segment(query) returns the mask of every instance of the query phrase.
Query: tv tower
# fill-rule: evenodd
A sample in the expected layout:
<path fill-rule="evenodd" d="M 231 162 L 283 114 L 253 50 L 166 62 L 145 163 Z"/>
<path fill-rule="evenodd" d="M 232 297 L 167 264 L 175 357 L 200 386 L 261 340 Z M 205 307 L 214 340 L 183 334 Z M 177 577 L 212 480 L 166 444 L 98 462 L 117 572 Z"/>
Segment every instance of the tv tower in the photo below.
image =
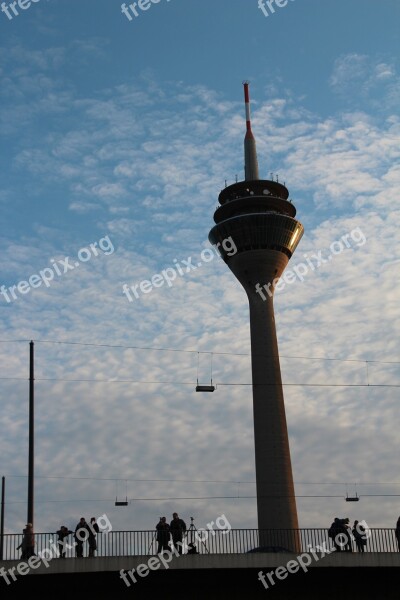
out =
<path fill-rule="evenodd" d="M 226 187 L 219 195 L 219 205 L 214 214 L 215 225 L 209 233 L 209 239 L 212 244 L 220 243 L 219 248 L 223 259 L 245 290 L 249 300 L 251 343 L 255 451 L 258 521 L 260 546 L 283 546 L 296 551 L 299 547 L 298 533 L 294 532 L 279 533 L 270 530 L 298 530 L 298 523 L 286 419 L 276 332 L 273 302 L 274 288 L 303 235 L 304 229 L 301 223 L 295 219 L 296 207 L 288 200 L 289 192 L 285 186 L 273 180 L 264 180 L 259 178 L 256 144 L 251 128 L 249 86 L 248 82 L 244 82 L 246 117 L 246 134 L 244 142 L 245 168 L 245 180 Z M 221 243 L 230 236 L 234 242 L 238 252 L 229 256 Z"/>

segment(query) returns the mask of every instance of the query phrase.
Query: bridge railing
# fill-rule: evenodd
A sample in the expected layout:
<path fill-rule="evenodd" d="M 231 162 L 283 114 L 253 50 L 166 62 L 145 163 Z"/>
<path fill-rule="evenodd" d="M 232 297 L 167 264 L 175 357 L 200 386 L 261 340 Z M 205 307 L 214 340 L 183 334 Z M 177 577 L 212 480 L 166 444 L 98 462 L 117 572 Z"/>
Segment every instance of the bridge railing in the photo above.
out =
<path fill-rule="evenodd" d="M 266 530 L 260 531 L 256 529 L 204 530 L 194 530 L 188 531 L 184 538 L 185 542 L 194 544 L 199 554 L 240 554 L 252 552 L 290 552 L 290 542 L 296 533 L 300 542 L 300 552 L 307 552 L 311 549 L 319 551 L 317 547 L 333 548 L 332 541 L 328 535 L 328 529 L 308 528 L 295 530 Z M 96 534 L 97 548 L 95 555 L 106 557 L 154 555 L 158 552 L 156 532 L 152 530 L 140 531 L 114 531 Z M 367 530 L 367 539 L 364 548 L 365 552 L 400 552 L 400 541 L 396 540 L 395 530 L 388 528 L 375 528 Z M 3 560 L 18 560 L 22 558 L 22 551 L 16 548 L 22 543 L 23 534 L 4 534 L 3 541 Z M 52 558 L 58 556 L 58 537 L 56 533 L 35 533 L 35 555 L 46 550 L 52 553 Z M 66 539 L 70 547 L 65 548 L 67 558 L 75 557 L 74 537 L 71 533 Z M 358 551 L 355 539 L 351 536 L 351 548 L 354 553 Z M 83 544 L 85 558 L 88 555 L 88 542 L 86 540 Z M 260 545 L 260 541 L 268 539 L 268 546 Z"/>

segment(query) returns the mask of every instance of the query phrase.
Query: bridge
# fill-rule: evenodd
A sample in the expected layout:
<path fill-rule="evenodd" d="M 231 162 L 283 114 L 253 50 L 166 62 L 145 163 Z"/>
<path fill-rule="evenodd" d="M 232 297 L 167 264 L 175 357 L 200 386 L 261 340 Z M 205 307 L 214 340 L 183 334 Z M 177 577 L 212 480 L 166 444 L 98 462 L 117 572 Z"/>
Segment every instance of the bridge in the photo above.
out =
<path fill-rule="evenodd" d="M 274 595 L 278 598 L 337 599 L 371 598 L 375 600 L 390 600 L 399 597 L 400 571 L 400 552 L 394 529 L 377 528 L 368 530 L 368 537 L 364 552 L 358 552 L 354 537 L 349 551 L 335 551 L 327 529 L 296 529 L 302 546 L 296 554 L 284 548 L 287 541 L 293 539 L 293 530 L 273 530 L 276 543 L 272 548 L 260 547 L 259 542 L 265 536 L 256 529 L 202 530 L 189 532 L 181 555 L 173 547 L 159 555 L 154 531 L 112 531 L 98 534 L 98 549 L 95 558 L 88 558 L 86 547 L 83 558 L 75 558 L 72 535 L 64 559 L 58 557 L 57 535 L 53 533 L 35 533 L 35 558 L 21 559 L 17 548 L 22 540 L 22 534 L 5 534 L 3 540 L 3 559 L 0 563 L 0 592 L 2 598 L 13 598 L 20 592 L 34 598 L 54 595 L 58 598 L 85 597 L 92 594 L 99 598 L 118 598 L 122 597 L 149 598 L 159 595 L 166 599 L 187 598 L 215 598 L 219 600 L 235 598 L 263 598 Z M 197 554 L 187 554 L 189 542 L 194 544 Z"/>

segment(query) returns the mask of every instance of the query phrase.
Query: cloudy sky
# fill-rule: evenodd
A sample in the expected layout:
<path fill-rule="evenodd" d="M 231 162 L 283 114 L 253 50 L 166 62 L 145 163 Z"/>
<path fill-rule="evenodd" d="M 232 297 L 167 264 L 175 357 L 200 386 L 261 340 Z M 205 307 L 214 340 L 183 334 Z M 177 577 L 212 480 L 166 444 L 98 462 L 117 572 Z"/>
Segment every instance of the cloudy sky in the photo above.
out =
<path fill-rule="evenodd" d="M 248 306 L 245 293 L 221 259 L 205 250 L 220 189 L 243 176 L 244 114 L 242 80 L 251 80 L 253 120 L 262 177 L 285 181 L 306 232 L 288 268 L 301 274 L 275 293 L 275 309 L 300 527 L 326 527 L 335 516 L 363 519 L 372 527 L 393 527 L 399 515 L 400 477 L 398 473 L 400 359 L 399 354 L 399 244 L 400 126 L 399 5 L 398 0 L 295 0 L 265 16 L 254 0 L 165 0 L 124 16 L 120 0 L 40 0 L 16 15 L 9 9 L 0 13 L 1 133 L 1 231 L 0 360 L 1 368 L 0 475 L 6 475 L 6 532 L 20 532 L 26 521 L 27 480 L 29 339 L 35 341 L 36 376 L 35 397 L 36 452 L 35 531 L 53 531 L 63 523 L 73 528 L 80 517 L 108 515 L 114 529 L 153 529 L 161 513 L 169 519 L 175 509 L 189 524 L 191 515 L 199 528 L 224 513 L 233 527 L 256 527 L 255 479 Z M 196 381 L 210 383 L 211 369 L 217 388 L 213 394 L 195 393 Z M 142 283 L 167 270 L 177 276 L 169 285 L 161 275 L 156 286 Z M 361 502 L 348 505 L 343 498 L 358 492 Z M 131 500 L 127 507 L 115 508 L 115 498 Z M 137 289 L 129 298 L 123 291 L 124 283 Z"/>

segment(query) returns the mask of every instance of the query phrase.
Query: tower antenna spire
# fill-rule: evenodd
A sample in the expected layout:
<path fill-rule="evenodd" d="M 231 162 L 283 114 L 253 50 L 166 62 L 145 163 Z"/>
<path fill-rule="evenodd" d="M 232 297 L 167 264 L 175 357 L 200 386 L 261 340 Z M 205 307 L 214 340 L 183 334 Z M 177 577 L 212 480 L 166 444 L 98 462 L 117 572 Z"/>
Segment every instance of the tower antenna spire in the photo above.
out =
<path fill-rule="evenodd" d="M 252 132 L 251 123 L 249 84 L 248 80 L 243 82 L 244 87 L 246 118 L 246 133 L 244 142 L 245 166 L 245 180 L 250 181 L 259 180 L 259 173 L 256 144 L 256 141 Z"/>

